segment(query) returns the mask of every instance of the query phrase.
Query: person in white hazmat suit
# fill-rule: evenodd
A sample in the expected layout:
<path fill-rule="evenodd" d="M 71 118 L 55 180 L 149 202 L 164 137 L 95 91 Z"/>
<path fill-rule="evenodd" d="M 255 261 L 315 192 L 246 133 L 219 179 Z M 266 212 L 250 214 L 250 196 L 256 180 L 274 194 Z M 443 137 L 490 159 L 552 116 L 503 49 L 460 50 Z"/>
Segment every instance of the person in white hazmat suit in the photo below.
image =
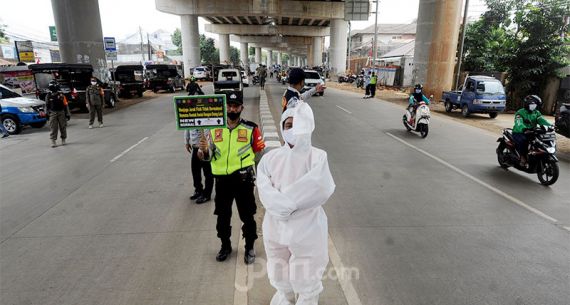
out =
<path fill-rule="evenodd" d="M 326 152 L 311 146 L 311 135 L 315 126 L 313 113 L 308 104 L 301 102 L 296 107 L 287 109 L 281 116 L 281 130 L 286 144 L 265 154 L 258 165 L 257 184 L 260 199 L 266 210 L 263 222 L 263 236 L 267 259 L 268 276 L 271 284 L 277 291 L 269 305 L 318 305 L 319 293 L 323 290 L 322 277 L 328 263 L 328 229 L 327 218 L 322 207 L 333 193 L 335 188 L 334 181 L 329 169 Z"/>

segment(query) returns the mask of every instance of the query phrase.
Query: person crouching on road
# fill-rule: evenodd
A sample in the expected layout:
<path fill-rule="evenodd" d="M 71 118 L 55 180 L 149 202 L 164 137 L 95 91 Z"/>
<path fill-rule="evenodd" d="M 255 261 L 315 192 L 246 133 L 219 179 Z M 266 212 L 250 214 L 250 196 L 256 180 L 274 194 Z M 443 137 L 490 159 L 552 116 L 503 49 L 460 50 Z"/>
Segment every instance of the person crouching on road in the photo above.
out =
<path fill-rule="evenodd" d="M 86 90 L 86 106 L 88 107 L 90 116 L 89 125 L 89 129 L 93 128 L 93 124 L 95 119 L 95 114 L 97 114 L 97 118 L 99 123 L 99 128 L 103 128 L 103 113 L 104 97 L 104 93 L 103 89 L 99 86 L 96 78 L 92 76 L 91 81 L 91 85 L 88 86 Z"/>
<path fill-rule="evenodd" d="M 191 170 L 193 179 L 194 193 L 190 198 L 190 200 L 195 200 L 196 204 L 201 204 L 210 201 L 213 188 L 214 180 L 212 173 L 210 162 L 200 160 L 198 157 L 199 144 L 200 140 L 203 136 L 204 130 L 194 129 L 189 130 L 185 130 L 185 143 L 186 149 L 191 155 Z M 202 171 L 204 174 L 205 189 L 202 183 Z"/>
<path fill-rule="evenodd" d="M 323 291 L 322 276 L 328 263 L 328 229 L 327 218 L 322 205 L 326 203 L 335 190 L 335 184 L 329 169 L 326 152 L 311 145 L 311 135 L 315 126 L 313 112 L 307 103 L 300 102 L 296 107 L 287 109 L 282 115 L 280 125 L 285 143 L 281 148 L 273 150 L 265 154 L 259 163 L 257 185 L 260 199 L 266 210 L 263 222 L 263 236 L 267 259 L 267 269 L 270 283 L 277 290 L 269 305 L 318 305 L 319 294 Z M 295 304 L 295 294 L 299 295 Z"/>
<path fill-rule="evenodd" d="M 225 261 L 232 252 L 230 237 L 231 237 L 231 225 L 232 205 L 235 198 L 240 219 L 243 223 L 242 232 L 245 239 L 245 253 L 244 260 L 246 264 L 252 264 L 255 260 L 254 242 L 258 238 L 254 216 L 257 208 L 255 201 L 254 190 L 255 173 L 254 169 L 256 153 L 263 152 L 265 145 L 261 132 L 255 123 L 244 120 L 240 118 L 241 113 L 244 108 L 242 100 L 235 100 L 229 99 L 227 103 L 227 127 L 211 129 L 209 133 L 205 133 L 200 142 L 198 157 L 202 160 L 210 161 L 212 172 L 215 178 L 215 209 L 214 213 L 217 217 L 216 227 L 218 236 L 221 240 L 221 248 L 216 257 L 217 262 Z"/>
<path fill-rule="evenodd" d="M 50 137 L 52 143 L 51 147 L 55 147 L 57 146 L 56 142 L 59 130 L 61 138 L 61 145 L 66 145 L 67 134 L 66 130 L 67 122 L 70 118 L 70 113 L 67 100 L 64 94 L 60 90 L 59 84 L 55 80 L 50 82 L 49 87 L 50 92 L 46 96 L 46 109 L 49 117 Z"/>
<path fill-rule="evenodd" d="M 305 73 L 303 69 L 298 68 L 294 68 L 289 72 L 288 81 L 290 85 L 285 92 L 282 98 L 282 111 L 285 112 L 289 107 L 293 107 L 303 101 L 307 101 L 313 94 L 323 92 L 326 87 L 321 84 L 317 84 L 316 87 L 310 89 L 302 94 L 299 92 L 304 88 L 305 82 Z"/>

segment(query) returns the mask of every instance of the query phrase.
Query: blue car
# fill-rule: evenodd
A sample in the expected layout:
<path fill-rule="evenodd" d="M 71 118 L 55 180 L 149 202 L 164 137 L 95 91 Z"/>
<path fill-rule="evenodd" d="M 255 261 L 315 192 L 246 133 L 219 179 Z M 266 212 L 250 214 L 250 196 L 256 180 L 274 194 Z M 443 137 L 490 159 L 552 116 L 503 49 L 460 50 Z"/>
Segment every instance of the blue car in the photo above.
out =
<path fill-rule="evenodd" d="M 10 134 L 19 134 L 24 126 L 30 126 L 34 128 L 41 128 L 45 126 L 47 122 L 47 116 L 45 110 L 46 105 L 44 101 L 23 97 L 19 94 L 0 84 L 0 103 L 2 111 L 0 114 L 0 119 L 1 123 Z"/>
<path fill-rule="evenodd" d="M 444 102 L 446 112 L 450 112 L 455 109 L 461 109 L 462 115 L 467 118 L 471 113 L 485 113 L 489 114 L 490 118 L 496 118 L 499 112 L 503 112 L 506 107 L 506 94 L 503 86 L 501 82 L 493 77 L 483 76 L 469 76 L 465 81 L 462 91 L 444 91 L 442 97 L 442 102 Z"/>

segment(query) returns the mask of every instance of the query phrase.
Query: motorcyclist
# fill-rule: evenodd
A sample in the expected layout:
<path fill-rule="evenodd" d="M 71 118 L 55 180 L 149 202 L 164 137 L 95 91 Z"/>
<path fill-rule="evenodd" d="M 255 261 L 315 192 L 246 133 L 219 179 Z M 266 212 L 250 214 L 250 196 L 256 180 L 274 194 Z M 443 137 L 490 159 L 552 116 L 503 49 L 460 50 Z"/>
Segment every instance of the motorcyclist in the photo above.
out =
<path fill-rule="evenodd" d="M 524 107 L 516 112 L 515 115 L 513 131 L 513 138 L 515 142 L 516 148 L 520 155 L 520 162 L 521 166 L 528 167 L 527 159 L 529 140 L 529 135 L 532 134 L 532 130 L 538 125 L 551 127 L 552 126 L 542 115 L 538 109 L 541 106 L 542 102 L 541 98 L 536 95 L 528 95 L 523 99 Z"/>
<path fill-rule="evenodd" d="M 191 76 L 190 81 L 186 87 L 186 91 L 187 91 L 189 95 L 204 95 L 204 93 L 199 85 L 195 82 L 195 78 Z"/>
<path fill-rule="evenodd" d="M 428 105 L 430 104 L 430 100 L 424 95 L 423 94 L 423 86 L 420 84 L 416 84 L 413 93 L 410 95 L 408 108 L 411 114 L 409 123 L 412 124 L 414 123 L 416 110 L 419 105 L 419 103 L 423 101 L 424 102 Z"/>

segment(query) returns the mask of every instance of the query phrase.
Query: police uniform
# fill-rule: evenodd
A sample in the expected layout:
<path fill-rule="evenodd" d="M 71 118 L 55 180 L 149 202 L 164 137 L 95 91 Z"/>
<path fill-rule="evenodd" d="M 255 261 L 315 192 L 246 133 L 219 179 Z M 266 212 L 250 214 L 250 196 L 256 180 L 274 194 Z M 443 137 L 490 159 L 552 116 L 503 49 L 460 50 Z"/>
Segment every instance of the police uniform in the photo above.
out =
<path fill-rule="evenodd" d="M 70 117 L 67 99 L 62 93 L 58 92 L 53 93 L 49 92 L 46 97 L 46 108 L 49 115 L 50 137 L 53 146 L 55 146 L 55 141 L 57 140 L 58 132 L 59 130 L 62 141 L 62 144 L 64 144 L 67 137 L 66 126 L 67 128 L 67 118 Z"/>
<path fill-rule="evenodd" d="M 211 163 L 212 173 L 215 178 L 215 209 L 214 213 L 217 217 L 216 231 L 222 242 L 222 248 L 231 248 L 230 238 L 231 234 L 231 228 L 232 204 L 235 199 L 239 216 L 242 222 L 242 233 L 245 240 L 246 251 L 253 248 L 254 241 L 258 238 L 256 231 L 256 223 L 254 217 L 257 208 L 254 195 L 255 174 L 254 170 L 255 162 L 255 153 L 262 151 L 265 147 L 261 132 L 255 123 L 241 119 L 237 127 L 230 130 L 228 127 L 224 128 L 211 129 L 206 138 L 210 144 L 208 153 Z"/>
<path fill-rule="evenodd" d="M 103 115 L 102 111 L 103 105 L 103 90 L 99 86 L 95 85 L 89 85 L 86 90 L 86 101 L 89 106 L 90 117 L 89 124 L 91 126 L 93 125 L 95 118 L 95 114 L 97 114 L 98 121 L 101 127 L 103 123 Z"/>

